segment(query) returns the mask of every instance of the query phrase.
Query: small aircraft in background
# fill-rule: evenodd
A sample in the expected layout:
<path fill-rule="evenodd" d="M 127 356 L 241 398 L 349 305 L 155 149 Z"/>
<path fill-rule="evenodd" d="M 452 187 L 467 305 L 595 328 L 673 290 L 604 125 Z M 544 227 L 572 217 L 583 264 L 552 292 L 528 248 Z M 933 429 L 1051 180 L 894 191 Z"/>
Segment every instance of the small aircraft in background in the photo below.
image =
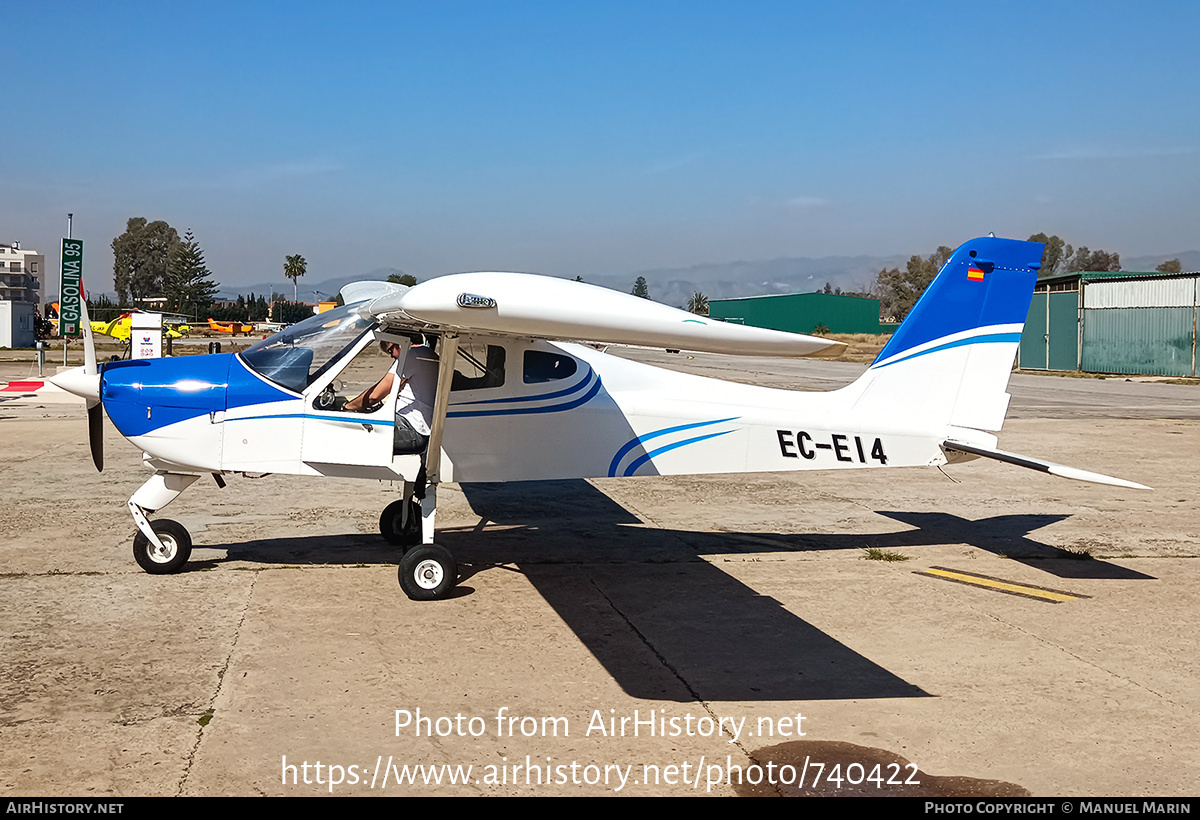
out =
<path fill-rule="evenodd" d="M 92 332 L 102 334 L 121 341 L 128 342 L 132 334 L 132 312 L 126 312 L 109 321 L 97 320 L 88 320 Z M 190 332 L 189 320 L 183 316 L 163 315 L 163 322 L 164 334 L 170 338 L 182 338 Z M 48 306 L 53 309 L 54 315 L 58 316 L 59 302 L 52 302 Z M 57 329 L 57 318 L 51 319 Z"/>
<path fill-rule="evenodd" d="M 109 322 L 90 320 L 89 324 L 93 333 L 100 333 L 122 341 L 129 341 L 132 334 L 133 313 L 126 313 Z M 182 338 L 190 331 L 189 325 L 180 317 L 171 317 L 163 316 L 163 331 L 165 336 L 175 339 Z"/>
<path fill-rule="evenodd" d="M 127 502 L 136 525 L 134 557 L 148 573 L 176 573 L 188 559 L 193 542 L 178 522 L 151 518 L 206 472 L 223 488 L 229 476 L 270 473 L 394 480 L 402 484 L 401 497 L 381 512 L 380 534 L 405 550 L 399 564 L 400 585 L 412 599 L 448 596 L 458 578 L 452 554 L 434 542 L 437 492 L 440 483 L 811 470 L 864 470 L 945 465 L 982 457 L 1075 479 L 1144 490 L 1143 485 L 996 449 L 1009 400 L 1006 388 L 1042 257 L 1042 244 L 984 237 L 958 247 L 865 374 L 846 387 L 822 394 L 767 388 L 669 371 L 611 356 L 582 341 L 754 356 L 803 357 L 840 344 L 825 339 L 714 321 L 627 294 L 558 278 L 511 273 L 472 273 L 441 276 L 411 287 L 386 283 L 355 283 L 342 290 L 345 305 L 302 321 L 238 353 L 111 363 L 98 370 L 89 333 L 84 366 L 54 377 L 55 384 L 87 399 L 92 458 L 102 470 L 102 412 L 139 450 L 154 473 Z M 367 412 L 347 412 L 347 399 L 375 381 L 349 366 L 379 340 L 399 344 L 402 367 L 414 331 L 436 344 L 439 370 L 427 455 L 393 455 L 398 378 L 385 402 Z"/>
<path fill-rule="evenodd" d="M 191 320 L 184 316 L 167 314 L 163 316 L 163 327 L 169 330 L 178 333 L 182 336 L 187 336 L 191 329 L 190 324 Z"/>
<path fill-rule="evenodd" d="M 251 325 L 238 322 L 219 322 L 209 317 L 208 322 L 210 329 L 217 332 L 235 335 L 239 333 L 248 335 L 256 329 Z"/>

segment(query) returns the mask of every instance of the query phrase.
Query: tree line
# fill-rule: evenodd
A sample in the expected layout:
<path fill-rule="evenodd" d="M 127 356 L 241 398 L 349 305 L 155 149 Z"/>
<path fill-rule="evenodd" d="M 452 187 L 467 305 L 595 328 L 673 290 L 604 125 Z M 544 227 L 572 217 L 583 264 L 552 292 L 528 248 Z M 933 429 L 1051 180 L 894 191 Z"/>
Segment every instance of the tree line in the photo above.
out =
<path fill-rule="evenodd" d="M 286 256 L 283 275 L 293 281 L 294 295 L 290 302 L 281 294 L 239 296 L 231 303 L 216 303 L 218 286 L 206 264 L 203 250 L 189 228 L 182 237 L 165 221 L 135 217 L 128 220 L 126 230 L 111 243 L 114 256 L 114 281 L 117 297 L 116 304 L 104 297 L 88 299 L 89 310 L 97 318 L 107 318 L 154 300 L 163 299 L 161 310 L 201 320 L 211 318 L 221 321 L 259 321 L 296 322 L 311 315 L 311 307 L 298 302 L 295 283 L 306 271 L 306 262 L 301 255 Z"/>
<path fill-rule="evenodd" d="M 954 250 L 946 246 L 941 246 L 928 257 L 912 256 L 903 271 L 898 268 L 880 270 L 872 295 L 880 300 L 880 318 L 886 321 L 902 321 Z M 1094 251 L 1085 246 L 1075 248 L 1056 235 L 1048 236 L 1042 232 L 1029 237 L 1029 241 L 1043 243 L 1045 247 L 1038 278 L 1064 273 L 1087 271 L 1121 271 L 1120 254 L 1099 249 Z M 1163 263 L 1156 268 L 1157 272 L 1177 273 L 1181 272 L 1181 263 L 1177 258 Z"/>
<path fill-rule="evenodd" d="M 164 298 L 164 311 L 196 316 L 212 307 L 217 288 L 205 263 L 203 252 L 190 229 L 181 238 L 176 230 L 163 220 L 149 222 L 144 216 L 128 219 L 126 231 L 113 240 L 114 266 L 114 282 L 120 306 L 137 305 L 151 298 Z"/>

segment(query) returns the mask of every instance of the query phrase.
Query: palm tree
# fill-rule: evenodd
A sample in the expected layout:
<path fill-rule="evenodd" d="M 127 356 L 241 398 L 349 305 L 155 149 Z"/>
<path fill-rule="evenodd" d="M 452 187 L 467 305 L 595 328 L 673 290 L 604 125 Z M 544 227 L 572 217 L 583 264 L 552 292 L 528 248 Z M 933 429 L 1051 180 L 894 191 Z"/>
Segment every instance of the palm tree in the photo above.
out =
<path fill-rule="evenodd" d="M 702 292 L 695 292 L 688 302 L 687 309 L 690 313 L 701 315 L 709 315 L 709 300 Z"/>
<path fill-rule="evenodd" d="M 298 278 L 304 275 L 306 271 L 306 260 L 300 255 L 285 256 L 284 275 L 293 281 L 294 291 L 294 297 L 293 302 L 298 302 L 297 282 Z"/>

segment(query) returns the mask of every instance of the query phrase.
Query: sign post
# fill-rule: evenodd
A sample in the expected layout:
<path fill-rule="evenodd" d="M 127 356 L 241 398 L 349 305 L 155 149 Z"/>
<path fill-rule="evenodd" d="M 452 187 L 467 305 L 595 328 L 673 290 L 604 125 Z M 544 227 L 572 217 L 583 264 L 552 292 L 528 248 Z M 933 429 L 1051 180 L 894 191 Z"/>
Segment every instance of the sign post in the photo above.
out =
<path fill-rule="evenodd" d="M 59 335 L 63 339 L 64 357 L 64 366 L 66 362 L 67 339 L 78 338 L 82 333 L 82 275 L 83 241 L 64 237 L 62 241 L 59 312 Z"/>
<path fill-rule="evenodd" d="M 63 238 L 62 243 L 62 262 L 60 283 L 59 336 L 76 338 L 81 335 L 82 301 L 82 274 L 83 244 L 82 240 Z"/>

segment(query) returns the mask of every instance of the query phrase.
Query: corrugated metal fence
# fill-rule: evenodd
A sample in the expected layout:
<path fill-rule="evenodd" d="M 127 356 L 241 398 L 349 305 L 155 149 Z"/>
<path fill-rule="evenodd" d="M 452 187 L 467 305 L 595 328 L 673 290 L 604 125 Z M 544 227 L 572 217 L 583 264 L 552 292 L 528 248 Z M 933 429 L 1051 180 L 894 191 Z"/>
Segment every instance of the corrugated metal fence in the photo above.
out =
<path fill-rule="evenodd" d="M 1199 275 L 1169 278 L 1091 281 L 1083 288 L 1081 369 L 1090 372 L 1182 376 L 1196 376 L 1197 304 Z"/>

